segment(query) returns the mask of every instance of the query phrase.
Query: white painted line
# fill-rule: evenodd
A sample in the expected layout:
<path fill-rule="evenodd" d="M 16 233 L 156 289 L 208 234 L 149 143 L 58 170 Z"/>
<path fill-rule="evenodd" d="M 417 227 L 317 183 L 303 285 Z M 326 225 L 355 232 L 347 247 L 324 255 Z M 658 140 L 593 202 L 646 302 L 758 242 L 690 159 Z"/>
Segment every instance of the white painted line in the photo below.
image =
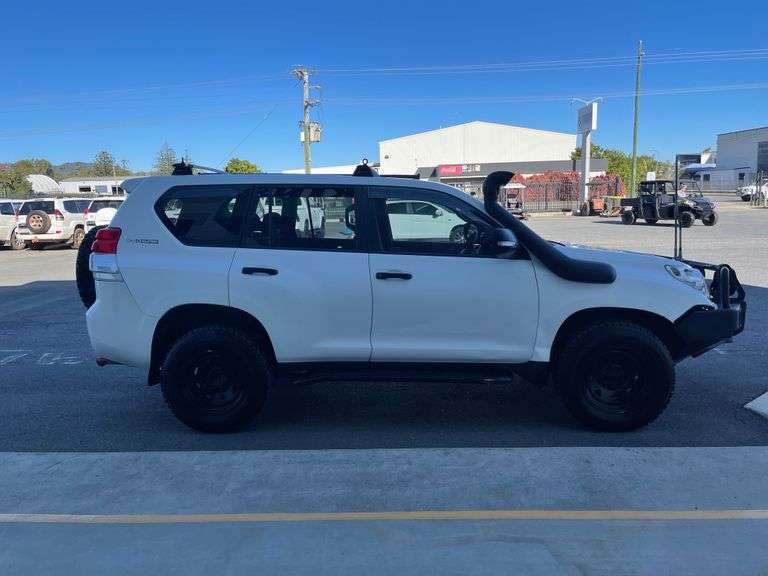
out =
<path fill-rule="evenodd" d="M 746 408 L 768 419 L 768 391 L 745 405 L 745 409 Z"/>

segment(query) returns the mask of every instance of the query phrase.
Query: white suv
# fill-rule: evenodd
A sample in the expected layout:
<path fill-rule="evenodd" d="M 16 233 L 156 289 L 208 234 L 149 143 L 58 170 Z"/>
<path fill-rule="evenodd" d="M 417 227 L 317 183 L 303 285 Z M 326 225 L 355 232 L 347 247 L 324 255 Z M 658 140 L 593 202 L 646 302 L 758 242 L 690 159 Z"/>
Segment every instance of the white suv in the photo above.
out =
<path fill-rule="evenodd" d="M 0 199 L 0 246 L 8 245 L 15 250 L 19 250 L 24 248 L 26 244 L 24 241 L 17 238 L 16 231 L 18 220 L 17 212 L 23 201 L 9 200 Z"/>
<path fill-rule="evenodd" d="M 37 198 L 24 201 L 18 212 L 18 223 L 16 231 L 16 236 L 19 241 L 23 241 L 33 248 L 41 248 L 48 244 L 70 243 L 73 248 L 78 249 L 85 235 L 85 211 L 91 201 L 87 198 Z"/>
<path fill-rule="evenodd" d="M 85 212 L 85 232 L 86 234 L 95 228 L 109 225 L 117 210 L 124 200 L 124 196 L 110 196 L 108 197 L 99 197 L 90 201 Z"/>
<path fill-rule="evenodd" d="M 509 182 L 512 173 L 498 172 L 485 179 L 484 204 L 447 185 L 398 178 L 319 175 L 223 175 L 150 177 L 125 181 L 124 187 L 131 192 L 108 227 L 97 232 L 89 263 L 96 283 L 96 301 L 87 311 L 88 331 L 100 365 L 119 363 L 147 370 L 149 384 L 159 383 L 170 409 L 183 423 L 203 431 L 228 431 L 248 425 L 263 406 L 269 386 L 282 376 L 298 379 L 465 379 L 510 378 L 514 373 L 543 384 L 551 376 L 570 412 L 587 425 L 610 430 L 633 429 L 654 420 L 664 409 L 673 393 L 676 361 L 704 352 L 743 330 L 746 307 L 743 290 L 732 269 L 649 255 L 559 245 L 543 240 L 496 203 L 499 187 Z M 323 234 L 297 232 L 296 215 L 303 204 L 322 206 L 325 218 Z M 413 208 L 420 203 L 435 208 L 426 220 Z M 710 287 L 702 276 L 706 269 L 715 273 Z M 413 203 L 404 210 L 393 207 L 402 202 Z M 429 225 L 443 218 L 445 226 Z M 452 233 L 460 221 L 461 234 Z"/>

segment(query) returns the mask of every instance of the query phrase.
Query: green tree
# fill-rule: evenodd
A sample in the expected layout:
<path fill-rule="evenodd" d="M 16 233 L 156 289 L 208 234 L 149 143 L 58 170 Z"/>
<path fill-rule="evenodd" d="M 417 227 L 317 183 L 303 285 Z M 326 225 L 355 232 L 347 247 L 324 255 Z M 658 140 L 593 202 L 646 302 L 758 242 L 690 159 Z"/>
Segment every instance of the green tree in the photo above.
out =
<path fill-rule="evenodd" d="M 125 176 L 130 175 L 130 170 L 127 170 L 127 162 L 118 163 L 108 151 L 104 150 L 97 154 L 87 171 L 89 176 Z"/>
<path fill-rule="evenodd" d="M 178 158 L 174 150 L 165 142 L 156 157 L 153 168 L 153 173 L 156 175 L 171 175 L 174 169 L 173 164 L 178 163 Z"/>
<path fill-rule="evenodd" d="M 14 163 L 13 166 L 15 170 L 24 175 L 37 174 L 42 174 L 51 177 L 53 176 L 53 167 L 49 160 L 32 158 L 33 159 L 26 159 L 20 160 Z"/>
<path fill-rule="evenodd" d="M 258 165 L 254 164 L 247 160 L 236 158 L 231 158 L 225 167 L 225 171 L 229 173 L 258 173 L 262 172 Z"/>
<path fill-rule="evenodd" d="M 632 159 L 630 155 L 620 150 L 603 148 L 593 143 L 591 150 L 591 159 L 608 159 L 608 173 L 618 175 L 624 183 L 629 183 L 631 178 L 631 171 Z M 637 172 L 640 180 L 644 179 L 646 172 L 655 171 L 658 179 L 668 179 L 673 177 L 673 164 L 660 160 L 650 155 L 638 155 Z M 577 147 L 571 154 L 571 159 L 581 159 L 581 148 Z"/>
<path fill-rule="evenodd" d="M 21 197 L 27 194 L 31 188 L 30 184 L 26 179 L 26 175 L 20 171 L 13 165 L 8 165 L 0 170 L 0 197 Z"/>

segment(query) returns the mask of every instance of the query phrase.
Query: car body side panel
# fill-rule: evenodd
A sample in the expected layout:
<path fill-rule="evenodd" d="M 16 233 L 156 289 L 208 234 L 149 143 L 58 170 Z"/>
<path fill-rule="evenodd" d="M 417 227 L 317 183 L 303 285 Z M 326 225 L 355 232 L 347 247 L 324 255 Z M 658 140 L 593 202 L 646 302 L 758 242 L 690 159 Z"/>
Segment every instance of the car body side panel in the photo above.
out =
<path fill-rule="evenodd" d="M 695 305 L 713 305 L 707 296 L 672 278 L 664 269 L 664 259 L 657 257 L 596 250 L 575 250 L 568 255 L 588 259 L 608 261 L 616 267 L 616 280 L 611 284 L 591 284 L 571 282 L 557 276 L 546 268 L 541 262 L 533 258 L 540 291 L 540 320 L 532 360 L 542 362 L 549 362 L 552 345 L 559 329 L 567 318 L 582 310 L 598 308 L 623 308 L 653 313 L 673 322 Z"/>

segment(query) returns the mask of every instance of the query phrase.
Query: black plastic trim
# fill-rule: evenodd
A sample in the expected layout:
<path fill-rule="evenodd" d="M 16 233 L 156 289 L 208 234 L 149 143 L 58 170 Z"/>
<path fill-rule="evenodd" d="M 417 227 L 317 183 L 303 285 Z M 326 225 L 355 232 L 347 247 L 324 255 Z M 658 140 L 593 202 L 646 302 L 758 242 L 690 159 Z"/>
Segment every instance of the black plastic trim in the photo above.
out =
<path fill-rule="evenodd" d="M 487 213 L 506 227 L 512 230 L 520 243 L 536 257 L 552 272 L 563 279 L 580 283 L 607 284 L 614 283 L 616 276 L 615 268 L 608 263 L 574 259 L 564 254 L 550 243 L 539 236 L 499 205 L 497 201 L 499 188 L 509 182 L 515 174 L 505 171 L 497 171 L 488 175 L 483 183 L 484 204 Z"/>
<path fill-rule="evenodd" d="M 682 315 L 675 323 L 675 328 L 678 335 L 684 343 L 683 355 L 696 357 L 726 341 L 743 330 L 743 317 L 741 303 L 724 309 L 704 306 L 695 306 Z"/>

